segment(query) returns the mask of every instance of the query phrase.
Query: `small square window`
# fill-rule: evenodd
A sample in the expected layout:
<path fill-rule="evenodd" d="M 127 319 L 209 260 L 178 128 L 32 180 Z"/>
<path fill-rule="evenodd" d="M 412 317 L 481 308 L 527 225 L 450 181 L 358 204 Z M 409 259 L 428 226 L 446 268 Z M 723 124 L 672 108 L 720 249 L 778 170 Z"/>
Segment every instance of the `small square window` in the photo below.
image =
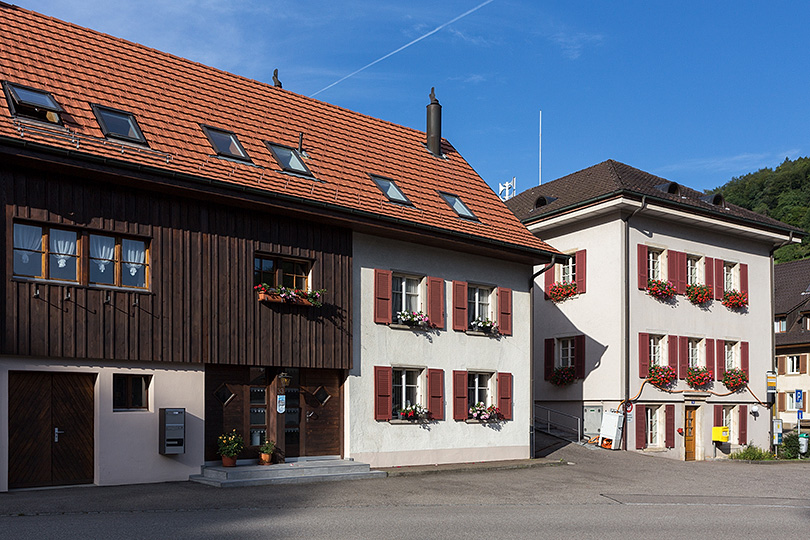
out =
<path fill-rule="evenodd" d="M 774 332 L 777 333 L 784 333 L 786 330 L 786 318 L 782 317 L 775 319 L 774 326 Z"/>
<path fill-rule="evenodd" d="M 457 195 L 442 192 L 438 192 L 441 196 L 450 207 L 461 217 L 474 220 L 478 220 L 471 210 L 465 205 Z"/>
<path fill-rule="evenodd" d="M 105 137 L 118 139 L 145 144 L 146 142 L 145 138 L 139 127 L 134 115 L 131 113 L 93 104 L 91 106 L 94 113 Z"/>
<path fill-rule="evenodd" d="M 266 143 L 282 170 L 312 177 L 313 175 L 302 159 L 301 154 L 295 149 L 288 147 L 269 143 Z"/>
<path fill-rule="evenodd" d="M 392 179 L 371 175 L 372 179 L 382 192 L 385 194 L 389 201 L 412 206 L 410 201 L 399 188 Z"/>
<path fill-rule="evenodd" d="M 29 117 L 35 119 L 57 124 L 61 124 L 61 120 L 60 113 L 65 111 L 56 101 L 49 92 L 44 91 L 7 82 L 4 82 L 3 85 L 12 114 Z"/>
<path fill-rule="evenodd" d="M 119 410 L 138 409 L 148 409 L 148 390 L 151 376 L 147 375 L 135 375 L 113 374 L 113 409 Z"/>
<path fill-rule="evenodd" d="M 239 141 L 235 133 L 229 131 L 202 125 L 202 128 L 218 155 L 245 161 L 251 161 L 249 157 Z"/>

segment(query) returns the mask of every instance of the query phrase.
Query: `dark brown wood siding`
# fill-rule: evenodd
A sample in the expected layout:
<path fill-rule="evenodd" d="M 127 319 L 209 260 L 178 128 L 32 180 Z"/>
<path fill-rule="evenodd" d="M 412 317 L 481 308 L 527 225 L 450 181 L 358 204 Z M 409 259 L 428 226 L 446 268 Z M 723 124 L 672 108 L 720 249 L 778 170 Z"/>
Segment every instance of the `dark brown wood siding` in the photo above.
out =
<path fill-rule="evenodd" d="M 259 210 L 229 206 L 224 202 L 189 198 L 177 193 L 152 192 L 95 180 L 84 180 L 54 173 L 0 167 L 0 197 L 5 209 L 4 233 L 0 239 L 7 260 L 4 266 L 0 344 L 1 354 L 94 359 L 347 369 L 351 367 L 351 230 L 318 224 Z M 96 232 L 143 237 L 150 242 L 150 286 L 148 292 L 35 282 L 12 278 L 13 221 L 26 220 Z M 313 261 L 311 287 L 327 289 L 323 308 L 258 303 L 253 290 L 253 259 L 257 252 Z"/>

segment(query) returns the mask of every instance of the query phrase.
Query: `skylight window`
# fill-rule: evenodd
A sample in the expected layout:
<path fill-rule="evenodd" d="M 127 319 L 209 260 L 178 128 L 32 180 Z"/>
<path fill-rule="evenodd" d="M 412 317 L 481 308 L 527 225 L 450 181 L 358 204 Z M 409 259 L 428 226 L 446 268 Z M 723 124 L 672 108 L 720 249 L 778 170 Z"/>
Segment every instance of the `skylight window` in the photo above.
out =
<path fill-rule="evenodd" d="M 240 143 L 235 133 L 229 131 L 202 125 L 202 128 L 218 155 L 245 161 L 250 161 L 249 157 Z"/>
<path fill-rule="evenodd" d="M 410 201 L 399 188 L 395 183 L 394 180 L 378 176 L 371 175 L 372 179 L 389 200 L 392 202 L 413 206 Z"/>
<path fill-rule="evenodd" d="M 268 142 L 267 145 L 271 151 L 282 170 L 308 176 L 313 176 L 313 175 L 302 159 L 301 155 L 296 149 L 280 145 L 272 144 Z"/>
<path fill-rule="evenodd" d="M 105 137 L 119 139 L 139 143 L 146 144 L 145 138 L 139 127 L 133 114 L 123 111 L 93 104 L 91 106 Z"/>
<path fill-rule="evenodd" d="M 457 195 L 442 192 L 438 192 L 442 197 L 453 210 L 461 217 L 469 219 L 477 220 L 477 217 L 472 212 L 461 200 Z"/>
<path fill-rule="evenodd" d="M 61 120 L 60 113 L 65 111 L 56 101 L 49 92 L 44 91 L 7 82 L 4 82 L 3 85 L 11 112 L 15 115 L 24 116 L 56 124 L 61 124 Z"/>

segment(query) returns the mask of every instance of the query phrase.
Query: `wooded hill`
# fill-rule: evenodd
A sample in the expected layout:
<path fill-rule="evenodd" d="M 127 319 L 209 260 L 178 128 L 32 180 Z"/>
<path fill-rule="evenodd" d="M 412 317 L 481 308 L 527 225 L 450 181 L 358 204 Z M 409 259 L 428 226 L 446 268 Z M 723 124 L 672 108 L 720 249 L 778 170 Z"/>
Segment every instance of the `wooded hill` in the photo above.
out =
<path fill-rule="evenodd" d="M 786 158 L 784 162 L 774 169 L 764 168 L 756 172 L 734 178 L 724 185 L 710 191 L 710 193 L 721 192 L 727 201 L 808 231 L 810 227 L 810 158 L 803 157 L 792 161 Z M 802 243 L 783 247 L 775 252 L 775 259 L 777 263 L 810 257 L 810 241 L 806 236 Z"/>

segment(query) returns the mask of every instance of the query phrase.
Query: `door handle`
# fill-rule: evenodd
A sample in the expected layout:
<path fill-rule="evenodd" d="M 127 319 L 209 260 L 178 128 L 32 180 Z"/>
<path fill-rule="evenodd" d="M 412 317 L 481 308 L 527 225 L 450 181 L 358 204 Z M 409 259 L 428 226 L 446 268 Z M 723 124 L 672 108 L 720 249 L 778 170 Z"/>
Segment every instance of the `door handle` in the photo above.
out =
<path fill-rule="evenodd" d="M 64 431 L 59 429 L 55 427 L 54 430 L 54 442 L 58 442 L 59 440 L 59 434 L 64 434 Z"/>

